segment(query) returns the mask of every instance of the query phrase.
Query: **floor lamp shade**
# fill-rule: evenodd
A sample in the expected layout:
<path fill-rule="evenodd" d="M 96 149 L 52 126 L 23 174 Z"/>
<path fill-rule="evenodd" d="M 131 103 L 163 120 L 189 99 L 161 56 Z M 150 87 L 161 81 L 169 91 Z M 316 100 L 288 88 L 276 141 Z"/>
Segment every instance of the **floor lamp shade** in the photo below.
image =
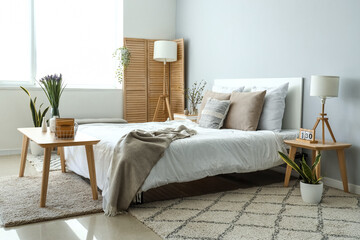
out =
<path fill-rule="evenodd" d="M 337 76 L 311 76 L 310 96 L 317 96 L 323 98 L 332 97 L 336 97 L 338 96 L 339 82 L 339 77 Z"/>
<path fill-rule="evenodd" d="M 154 60 L 164 62 L 164 63 L 169 62 L 173 62 L 177 61 L 177 43 L 172 41 L 167 41 L 162 40 L 158 41 L 155 41 L 154 44 L 154 54 L 153 58 Z"/>

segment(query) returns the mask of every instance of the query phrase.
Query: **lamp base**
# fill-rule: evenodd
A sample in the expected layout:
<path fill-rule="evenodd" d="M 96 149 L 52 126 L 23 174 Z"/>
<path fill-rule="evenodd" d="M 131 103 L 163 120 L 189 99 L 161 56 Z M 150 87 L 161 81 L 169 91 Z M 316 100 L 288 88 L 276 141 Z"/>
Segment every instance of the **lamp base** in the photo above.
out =
<path fill-rule="evenodd" d="M 315 124 L 313 128 L 314 132 L 315 131 L 321 120 L 322 124 L 322 144 L 325 144 L 325 124 L 328 129 L 332 139 L 335 143 L 336 141 L 335 137 L 331 129 L 329 121 L 329 118 L 324 117 L 328 114 L 324 113 L 325 105 L 325 101 L 323 100 L 321 101 L 322 107 L 322 112 L 320 113 L 320 117 L 317 117 Z"/>
<path fill-rule="evenodd" d="M 163 95 L 159 96 L 159 97 L 158 101 L 153 118 L 153 123 L 156 119 L 162 103 L 164 100 L 165 102 L 166 107 L 170 120 L 174 120 L 173 115 L 171 111 L 170 103 L 169 99 L 169 95 Z"/>

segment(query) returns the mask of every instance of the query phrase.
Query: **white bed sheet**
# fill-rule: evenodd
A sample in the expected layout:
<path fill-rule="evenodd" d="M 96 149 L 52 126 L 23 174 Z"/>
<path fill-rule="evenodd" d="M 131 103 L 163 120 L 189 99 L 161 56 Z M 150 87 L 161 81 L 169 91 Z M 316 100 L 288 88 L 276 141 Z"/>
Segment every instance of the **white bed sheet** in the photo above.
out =
<path fill-rule="evenodd" d="M 88 124 L 79 126 L 79 131 L 98 138 L 102 140 L 98 144 L 94 146 L 94 154 L 98 187 L 102 190 L 107 178 L 107 174 L 113 155 L 114 146 L 123 135 L 134 129 L 140 129 L 149 131 L 167 127 L 175 127 L 182 124 L 197 131 L 197 135 L 190 138 L 183 139 L 172 142 L 169 148 L 165 151 L 164 155 L 154 167 L 142 186 L 141 191 L 144 191 L 174 182 L 186 182 L 203 178 L 209 176 L 236 172 L 239 173 L 250 172 L 267 169 L 279 165 L 283 163 L 278 155 L 278 151 L 286 151 L 283 139 L 295 139 L 298 130 L 287 130 L 277 133 L 270 131 L 244 131 L 229 129 L 223 129 L 219 130 L 202 128 L 190 121 L 169 121 L 171 122 L 131 124 Z M 85 149 L 80 146 L 65 148 L 65 158 L 68 169 L 84 177 L 89 178 Z"/>

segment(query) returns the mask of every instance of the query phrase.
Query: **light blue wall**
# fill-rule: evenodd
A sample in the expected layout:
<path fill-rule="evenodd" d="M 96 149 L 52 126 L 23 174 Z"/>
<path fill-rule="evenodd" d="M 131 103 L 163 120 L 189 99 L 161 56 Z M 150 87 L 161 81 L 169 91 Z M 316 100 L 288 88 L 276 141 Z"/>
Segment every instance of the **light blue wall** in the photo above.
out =
<path fill-rule="evenodd" d="M 346 151 L 349 182 L 360 185 L 360 0 L 220 0 L 177 0 L 176 38 L 185 38 L 186 48 L 186 77 L 188 86 L 195 81 L 207 80 L 209 89 L 214 78 L 278 77 L 304 77 L 303 127 L 312 128 L 316 118 L 321 109 L 319 98 L 309 96 L 310 75 L 316 74 L 339 75 L 341 78 L 339 94 L 339 98 L 327 100 L 326 107 L 334 134 L 339 142 L 348 142 L 353 144 L 352 148 Z M 322 172 L 324 176 L 340 180 L 336 152 L 323 152 Z M 321 137 L 321 128 L 316 133 Z"/>

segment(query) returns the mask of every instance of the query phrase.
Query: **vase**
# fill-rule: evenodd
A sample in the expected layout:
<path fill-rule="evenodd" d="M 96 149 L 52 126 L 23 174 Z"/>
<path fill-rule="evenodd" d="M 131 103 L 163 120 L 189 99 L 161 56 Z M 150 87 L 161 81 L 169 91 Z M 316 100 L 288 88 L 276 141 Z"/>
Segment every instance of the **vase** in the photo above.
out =
<path fill-rule="evenodd" d="M 45 117 L 43 117 L 42 126 L 41 124 L 42 132 L 47 132 L 47 125 Z"/>
<path fill-rule="evenodd" d="M 60 117 L 59 110 L 57 107 L 52 107 L 51 110 L 51 116 L 52 116 L 49 120 L 49 124 L 50 132 L 53 132 L 53 134 L 56 130 L 56 118 L 59 118 Z"/>
<path fill-rule="evenodd" d="M 197 109 L 197 105 L 195 104 L 190 103 L 190 112 L 189 110 L 190 115 L 197 115 L 198 111 Z"/>
<path fill-rule="evenodd" d="M 52 107 L 51 110 L 51 117 L 58 116 L 56 117 L 60 117 L 59 110 L 59 108 L 57 107 Z"/>

